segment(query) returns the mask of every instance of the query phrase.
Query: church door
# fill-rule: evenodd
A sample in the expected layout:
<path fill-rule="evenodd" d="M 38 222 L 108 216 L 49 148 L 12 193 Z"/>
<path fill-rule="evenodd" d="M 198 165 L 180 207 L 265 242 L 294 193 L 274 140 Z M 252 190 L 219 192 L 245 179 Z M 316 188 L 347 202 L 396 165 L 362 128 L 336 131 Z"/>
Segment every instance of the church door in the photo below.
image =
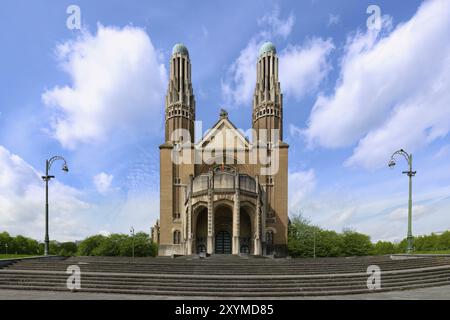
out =
<path fill-rule="evenodd" d="M 231 254 L 231 237 L 229 232 L 225 231 L 221 231 L 216 234 L 215 245 L 215 253 L 218 254 Z"/>

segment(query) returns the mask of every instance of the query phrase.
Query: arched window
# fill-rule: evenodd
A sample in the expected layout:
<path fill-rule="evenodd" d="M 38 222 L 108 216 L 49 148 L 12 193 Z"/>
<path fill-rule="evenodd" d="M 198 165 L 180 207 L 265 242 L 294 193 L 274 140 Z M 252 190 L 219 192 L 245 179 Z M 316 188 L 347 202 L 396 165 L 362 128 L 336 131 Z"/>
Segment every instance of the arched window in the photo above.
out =
<path fill-rule="evenodd" d="M 173 244 L 180 244 L 181 238 L 181 232 L 179 230 L 175 230 L 173 233 Z"/>
<path fill-rule="evenodd" d="M 271 245 L 269 246 L 273 245 L 273 232 L 274 231 L 270 230 L 266 232 L 266 241 L 267 245 Z"/>

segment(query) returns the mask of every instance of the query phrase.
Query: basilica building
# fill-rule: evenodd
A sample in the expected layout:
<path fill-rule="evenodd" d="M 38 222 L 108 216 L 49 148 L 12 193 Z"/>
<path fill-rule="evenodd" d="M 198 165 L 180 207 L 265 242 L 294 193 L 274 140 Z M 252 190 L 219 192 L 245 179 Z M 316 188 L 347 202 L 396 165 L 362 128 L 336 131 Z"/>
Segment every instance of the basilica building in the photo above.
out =
<path fill-rule="evenodd" d="M 166 256 L 170 255 L 213 254 L 287 255 L 288 211 L 288 145 L 283 142 L 283 100 L 278 75 L 278 59 L 275 46 L 267 41 L 260 49 L 255 69 L 256 75 L 256 86 L 254 91 L 250 134 L 246 135 L 234 126 L 226 110 L 221 110 L 216 124 L 201 137 L 195 138 L 196 103 L 191 78 L 191 63 L 188 50 L 183 44 L 174 45 L 170 62 L 170 77 L 165 103 L 165 141 L 160 147 L 160 218 L 152 229 L 152 239 L 159 244 L 159 255 Z"/>

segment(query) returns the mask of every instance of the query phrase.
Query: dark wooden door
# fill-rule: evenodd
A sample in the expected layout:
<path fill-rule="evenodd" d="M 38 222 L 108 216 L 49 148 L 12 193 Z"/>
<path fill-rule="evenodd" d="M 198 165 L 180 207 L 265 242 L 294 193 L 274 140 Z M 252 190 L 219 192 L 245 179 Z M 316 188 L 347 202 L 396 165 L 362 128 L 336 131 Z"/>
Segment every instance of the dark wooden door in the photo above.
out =
<path fill-rule="evenodd" d="M 231 254 L 231 236 L 229 232 L 225 231 L 221 231 L 216 234 L 215 245 L 215 253 L 218 254 Z"/>

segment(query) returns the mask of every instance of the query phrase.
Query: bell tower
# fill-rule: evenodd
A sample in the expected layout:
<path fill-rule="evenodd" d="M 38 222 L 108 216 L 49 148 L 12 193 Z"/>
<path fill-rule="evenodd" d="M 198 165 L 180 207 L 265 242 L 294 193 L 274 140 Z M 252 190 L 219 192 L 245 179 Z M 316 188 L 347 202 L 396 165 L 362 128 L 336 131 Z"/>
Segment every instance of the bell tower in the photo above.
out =
<path fill-rule="evenodd" d="M 191 76 L 191 65 L 187 48 L 182 44 L 178 43 L 173 48 L 170 63 L 170 73 L 169 84 L 165 104 L 165 141 L 174 143 L 179 142 L 186 142 L 187 137 L 181 137 L 173 132 L 177 129 L 185 129 L 190 133 L 189 141 L 194 142 L 195 101 L 192 85 Z"/>
<path fill-rule="evenodd" d="M 194 140 L 195 100 L 192 86 L 191 69 L 191 64 L 188 51 L 185 45 L 179 43 L 174 46 L 170 60 L 170 72 L 168 88 L 165 101 L 165 141 L 160 147 L 160 219 L 158 227 L 160 231 L 159 250 L 159 255 L 188 254 L 192 251 L 189 246 L 192 241 L 190 229 L 187 228 L 188 223 L 186 219 L 187 215 L 185 204 L 187 191 L 186 187 L 194 173 L 194 163 L 181 163 L 173 160 L 174 154 L 180 155 L 179 147 L 183 145 L 193 149 Z"/>
<path fill-rule="evenodd" d="M 257 73 L 256 86 L 253 101 L 252 124 L 258 139 L 260 138 L 259 129 L 266 129 L 268 133 L 267 140 L 271 141 L 273 129 L 279 130 L 279 140 L 283 141 L 283 129 L 282 125 L 283 119 L 283 97 L 281 92 L 278 74 L 278 58 L 276 53 L 276 49 L 273 43 L 269 42 L 265 42 L 260 49 L 257 65 Z"/>
<path fill-rule="evenodd" d="M 259 180 L 264 189 L 265 204 L 262 216 L 265 222 L 262 236 L 263 250 L 267 255 L 276 248 L 282 252 L 286 250 L 288 223 L 288 201 L 287 197 L 288 189 L 288 145 L 283 142 L 283 99 L 278 74 L 278 58 L 274 44 L 270 42 L 265 42 L 260 49 L 257 64 L 257 70 L 256 85 L 253 100 L 252 125 L 255 132 L 256 146 L 266 150 L 267 159 L 270 159 L 267 169 Z"/>

